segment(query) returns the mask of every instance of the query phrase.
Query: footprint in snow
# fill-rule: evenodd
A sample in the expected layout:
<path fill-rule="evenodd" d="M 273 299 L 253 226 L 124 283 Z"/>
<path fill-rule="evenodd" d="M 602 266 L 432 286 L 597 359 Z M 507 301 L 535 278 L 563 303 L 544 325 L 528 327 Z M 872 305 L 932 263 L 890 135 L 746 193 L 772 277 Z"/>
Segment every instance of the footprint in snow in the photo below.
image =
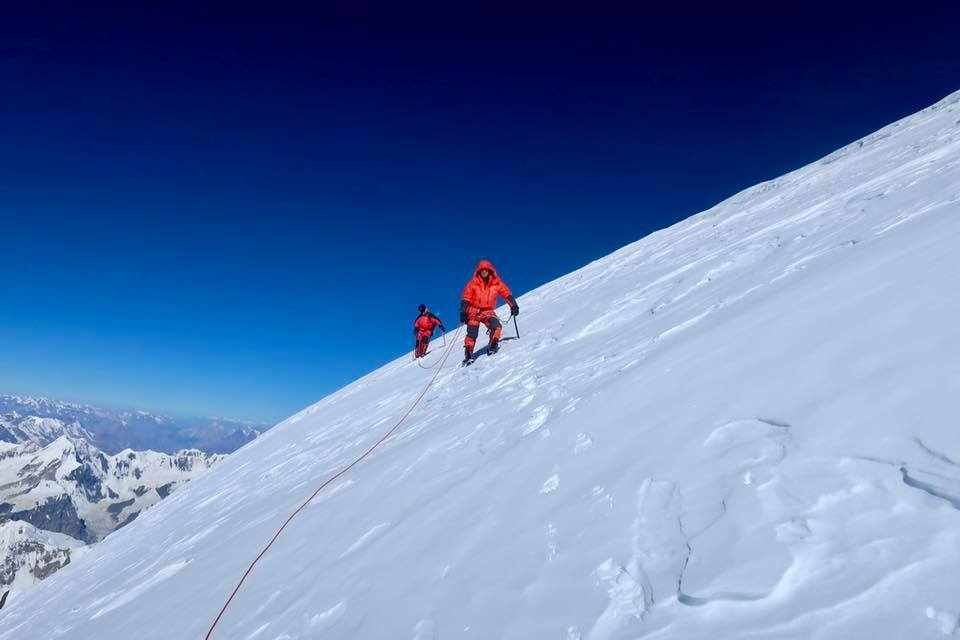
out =
<path fill-rule="evenodd" d="M 605 515 L 613 510 L 614 501 L 612 495 L 609 494 L 604 487 L 597 485 L 591 491 L 592 505 L 590 510 L 592 515 Z"/>
<path fill-rule="evenodd" d="M 593 445 L 592 440 L 588 434 L 584 433 L 577 433 L 576 439 L 573 451 L 574 454 L 580 454 L 588 449 Z"/>
<path fill-rule="evenodd" d="M 932 607 L 928 607 L 925 612 L 927 618 L 938 623 L 940 632 L 946 636 L 953 635 L 960 627 L 960 616 L 956 613 L 945 611 L 939 611 Z"/>
<path fill-rule="evenodd" d="M 548 391 L 548 395 L 551 400 L 559 400 L 567 396 L 567 391 L 563 386 L 560 385 L 551 387 Z"/>
<path fill-rule="evenodd" d="M 546 529 L 547 551 L 547 560 L 552 561 L 556 556 L 559 549 L 559 545 L 557 541 L 557 530 L 553 523 L 548 523 Z"/>
<path fill-rule="evenodd" d="M 414 626 L 412 640 L 435 640 L 436 634 L 435 623 L 431 620 L 426 619 L 418 621 L 415 626 Z"/>
<path fill-rule="evenodd" d="M 550 415 L 550 408 L 544 405 L 542 405 L 534 410 L 532 416 L 527 422 L 523 430 L 522 435 L 525 436 L 529 435 L 540 429 L 547 421 Z"/>
<path fill-rule="evenodd" d="M 540 494 L 546 494 L 551 493 L 557 489 L 559 485 L 559 476 L 556 474 L 552 474 L 543 484 L 540 490 Z"/>

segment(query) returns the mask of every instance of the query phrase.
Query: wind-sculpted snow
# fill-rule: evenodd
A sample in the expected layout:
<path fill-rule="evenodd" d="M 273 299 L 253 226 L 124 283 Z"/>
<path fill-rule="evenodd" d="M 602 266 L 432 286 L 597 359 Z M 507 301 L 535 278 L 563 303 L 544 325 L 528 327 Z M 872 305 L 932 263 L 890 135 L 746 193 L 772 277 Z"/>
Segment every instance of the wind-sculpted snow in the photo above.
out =
<path fill-rule="evenodd" d="M 957 632 L 960 607 L 960 477 L 955 398 L 960 397 L 960 295 L 960 93 L 791 174 L 746 190 L 706 212 L 650 236 L 520 298 L 523 339 L 505 341 L 499 354 L 466 368 L 445 367 L 420 405 L 394 436 L 312 502 L 257 566 L 218 626 L 214 638 L 249 640 L 339 638 L 624 640 L 629 639 L 936 638 Z M 353 460 L 395 423 L 431 377 L 406 355 L 286 420 L 46 581 L 12 598 L 0 615 L 0 638 L 202 638 L 241 574 L 288 514 L 324 480 Z"/>

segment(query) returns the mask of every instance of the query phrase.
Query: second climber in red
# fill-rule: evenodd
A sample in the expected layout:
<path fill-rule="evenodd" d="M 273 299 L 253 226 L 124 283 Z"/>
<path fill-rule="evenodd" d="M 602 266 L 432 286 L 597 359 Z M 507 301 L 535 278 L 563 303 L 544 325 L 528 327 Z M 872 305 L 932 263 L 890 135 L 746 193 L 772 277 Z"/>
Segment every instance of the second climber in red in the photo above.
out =
<path fill-rule="evenodd" d="M 519 308 L 509 288 L 498 276 L 493 266 L 489 261 L 481 260 L 476 267 L 474 274 L 463 290 L 460 311 L 460 322 L 467 325 L 465 341 L 464 360 L 471 362 L 481 323 L 486 327 L 490 336 L 488 353 L 492 354 L 498 352 L 502 329 L 502 325 L 495 312 L 498 296 L 509 304 L 512 316 L 519 315 Z"/>
<path fill-rule="evenodd" d="M 427 309 L 425 305 L 421 304 L 418 308 L 419 314 L 418 318 L 415 320 L 413 329 L 416 341 L 415 352 L 415 358 L 419 358 L 426 355 L 430 340 L 436 327 L 438 327 L 445 332 L 445 329 L 440 319 Z"/>

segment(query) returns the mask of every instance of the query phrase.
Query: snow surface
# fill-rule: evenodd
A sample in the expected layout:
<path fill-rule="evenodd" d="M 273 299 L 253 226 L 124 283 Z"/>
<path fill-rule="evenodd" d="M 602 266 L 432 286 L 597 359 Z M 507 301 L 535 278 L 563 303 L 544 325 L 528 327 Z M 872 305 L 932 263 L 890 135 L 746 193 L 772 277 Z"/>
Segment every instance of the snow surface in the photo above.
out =
<path fill-rule="evenodd" d="M 253 572 L 213 636 L 233 640 L 316 638 L 507 639 L 937 638 L 957 632 L 960 595 L 960 461 L 956 401 L 960 394 L 960 97 L 959 93 L 806 167 L 753 188 L 520 298 L 522 338 L 468 368 L 446 368 L 401 431 L 307 507 Z M 0 638 L 201 638 L 243 571 L 288 514 L 326 478 L 356 457 L 399 418 L 433 374 L 411 362 L 408 354 L 280 424 L 43 583 L 16 596 L 0 614 Z"/>

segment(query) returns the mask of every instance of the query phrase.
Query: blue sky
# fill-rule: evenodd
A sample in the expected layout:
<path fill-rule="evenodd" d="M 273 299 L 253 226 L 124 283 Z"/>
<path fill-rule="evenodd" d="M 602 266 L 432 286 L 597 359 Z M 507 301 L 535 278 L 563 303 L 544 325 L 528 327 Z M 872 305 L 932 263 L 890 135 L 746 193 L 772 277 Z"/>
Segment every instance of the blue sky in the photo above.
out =
<path fill-rule="evenodd" d="M 13 5 L 0 28 L 0 260 L 0 391 L 32 393 L 95 403 L 269 421 L 281 419 L 409 349 L 417 304 L 426 302 L 453 326 L 460 290 L 479 257 L 490 259 L 520 294 L 764 179 L 782 174 L 960 88 L 960 66 L 953 32 L 960 10 L 945 4 L 909 16 L 841 9 L 768 9 L 766 14 L 723 7 L 693 16 L 624 8 L 599 11 L 513 9 L 508 13 L 386 15 L 379 10 L 322 8 L 205 9 L 171 4 L 154 14 L 145 9 L 25 2 Z"/>

